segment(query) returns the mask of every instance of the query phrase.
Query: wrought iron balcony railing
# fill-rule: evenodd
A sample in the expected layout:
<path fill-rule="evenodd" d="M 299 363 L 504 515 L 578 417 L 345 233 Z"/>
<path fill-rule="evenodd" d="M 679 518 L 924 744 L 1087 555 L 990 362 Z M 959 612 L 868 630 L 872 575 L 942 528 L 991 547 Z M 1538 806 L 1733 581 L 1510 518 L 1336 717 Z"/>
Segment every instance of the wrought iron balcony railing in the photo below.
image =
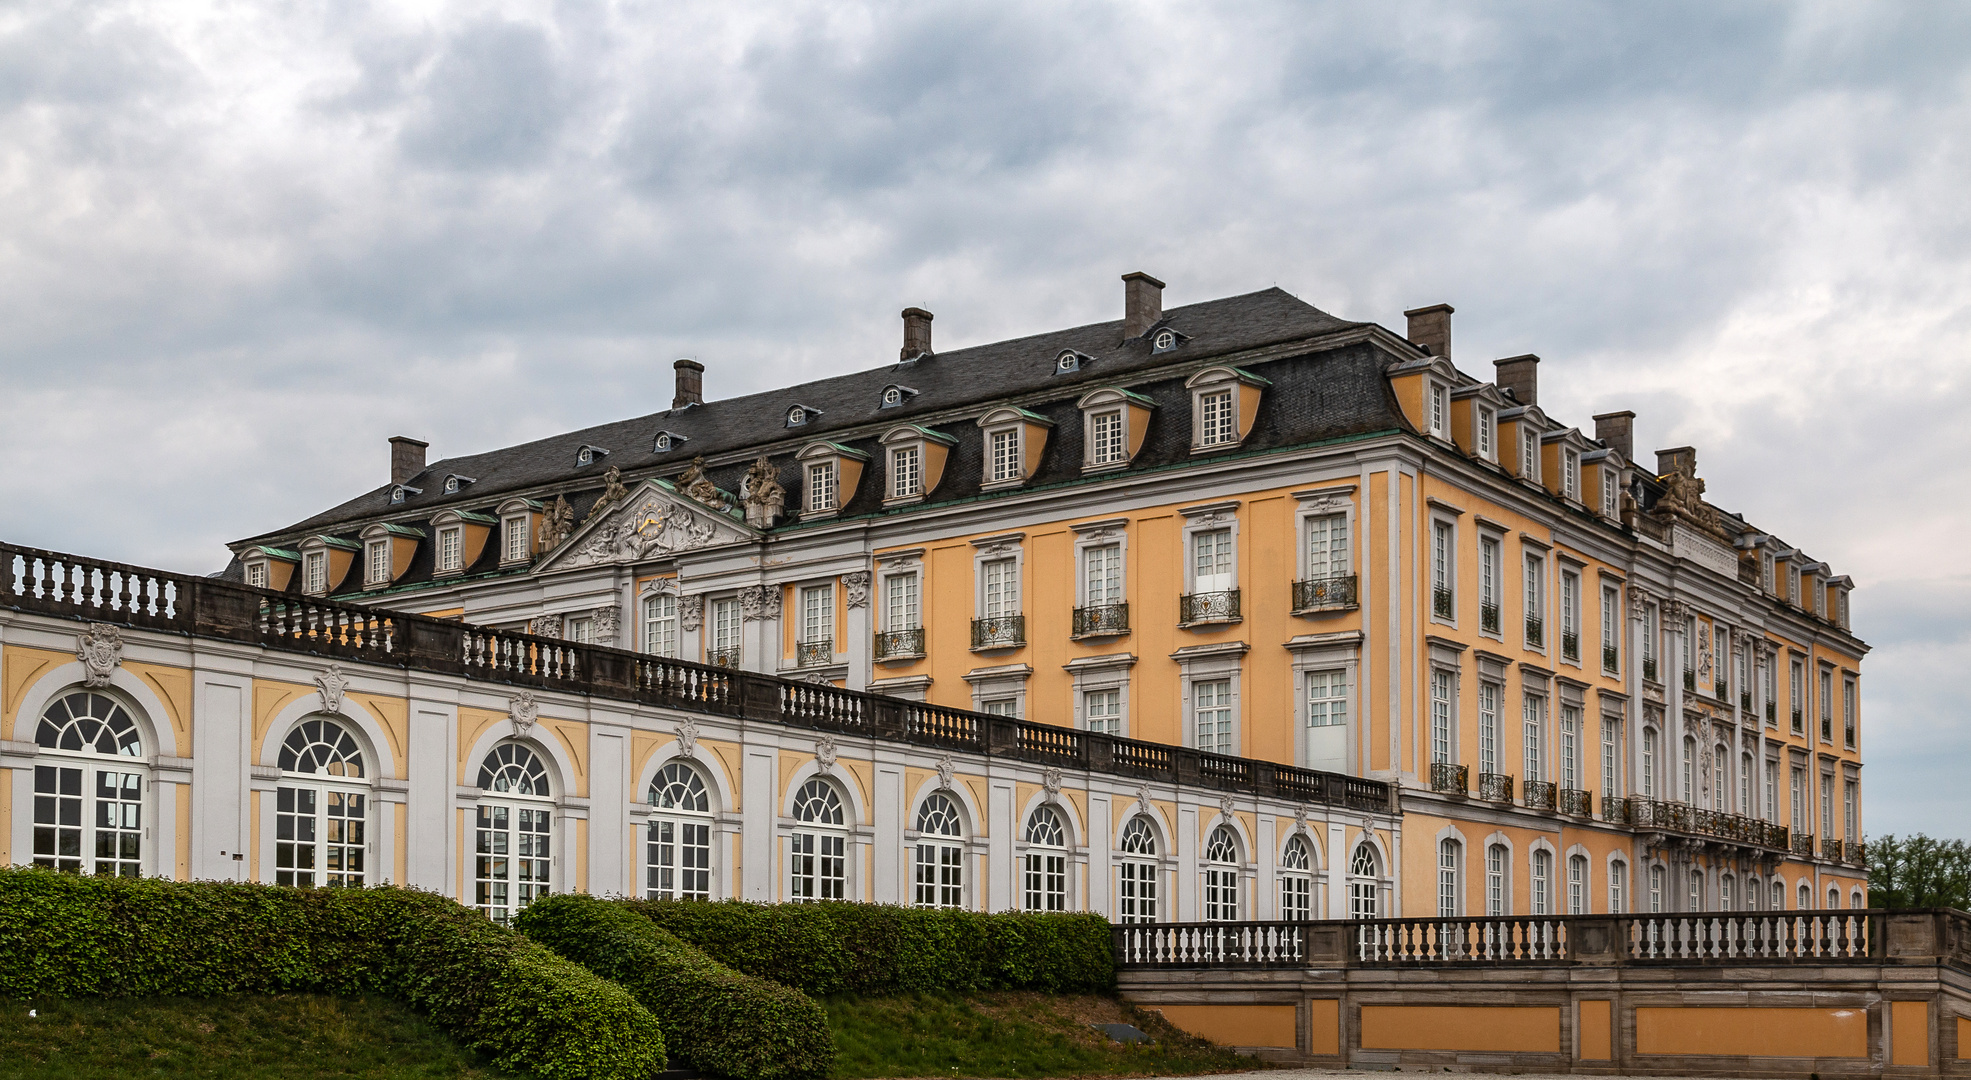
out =
<path fill-rule="evenodd" d="M 972 622 L 971 633 L 972 649 L 979 650 L 1018 647 L 1026 643 L 1024 614 L 977 617 Z"/>
<path fill-rule="evenodd" d="M 1694 670 L 1688 669 L 1683 669 L 1682 676 L 1683 687 L 1686 692 L 1694 692 L 1696 687 L 1695 674 Z"/>
<path fill-rule="evenodd" d="M 1567 659 L 1579 662 L 1580 657 L 1580 648 L 1578 632 L 1570 630 L 1563 630 L 1561 636 L 1561 647 L 1562 655 Z"/>
<path fill-rule="evenodd" d="M 1831 716 L 1823 715 L 1820 724 L 1820 736 L 1822 741 L 1832 743 L 1832 725 Z"/>
<path fill-rule="evenodd" d="M 1602 666 L 1604 671 L 1610 673 L 1617 672 L 1619 655 L 1617 647 L 1613 645 L 1604 645 L 1602 649 Z"/>
<path fill-rule="evenodd" d="M 1797 707 L 1792 710 L 1791 717 L 1791 729 L 1796 734 L 1804 734 L 1804 721 L 1803 710 Z"/>
<path fill-rule="evenodd" d="M 1739 705 L 1741 710 L 1748 714 L 1752 713 L 1753 707 L 1752 695 L 1748 689 L 1741 689 L 1739 693 Z"/>
<path fill-rule="evenodd" d="M 1866 843 L 1858 841 L 1845 845 L 1846 860 L 1849 864 L 1860 866 L 1866 864 Z"/>
<path fill-rule="evenodd" d="M 1657 660 L 1653 657 L 1646 657 L 1643 662 L 1643 677 L 1647 682 L 1658 682 L 1658 667 Z"/>
<path fill-rule="evenodd" d="M 1335 609 L 1352 608 L 1358 604 L 1356 575 L 1349 574 L 1293 582 L 1293 606 L 1296 613 Z"/>
<path fill-rule="evenodd" d="M 1180 624 L 1235 622 L 1241 619 L 1241 592 L 1237 589 L 1222 591 L 1185 594 L 1180 595 Z"/>
<path fill-rule="evenodd" d="M 1483 772 L 1479 774 L 1478 798 L 1488 801 L 1502 803 L 1509 803 L 1513 801 L 1514 793 L 1514 777 L 1509 774 Z"/>
<path fill-rule="evenodd" d="M 1525 638 L 1527 645 L 1538 648 L 1544 647 L 1543 620 L 1537 616 L 1528 616 L 1525 620 Z"/>
<path fill-rule="evenodd" d="M 1497 604 L 1482 603 L 1480 607 L 1480 626 L 1482 631 L 1499 634 L 1501 625 L 1499 608 Z"/>
<path fill-rule="evenodd" d="M 1843 840 L 1836 838 L 1824 838 L 1821 843 L 1821 854 L 1826 859 L 1838 862 L 1843 860 Z"/>
<path fill-rule="evenodd" d="M 706 653 L 706 663 L 712 667 L 737 668 L 741 665 L 741 650 L 738 645 L 723 647 L 708 647 Z"/>
<path fill-rule="evenodd" d="M 1430 770 L 1431 789 L 1435 792 L 1453 794 L 1462 796 L 1467 794 L 1468 767 L 1464 765 L 1444 762 L 1432 762 Z"/>
<path fill-rule="evenodd" d="M 1786 828 L 1755 818 L 1691 806 L 1685 803 L 1664 801 L 1633 796 L 1625 800 L 1626 823 L 1639 829 L 1654 829 L 1708 837 L 1778 850 L 1788 850 L 1789 832 Z M 1615 800 L 1605 799 L 1604 818 L 1613 821 L 1607 804 Z"/>
<path fill-rule="evenodd" d="M 1629 810 L 1630 800 L 1619 796 L 1604 794 L 1602 799 L 1603 805 L 1602 819 L 1610 823 L 1627 824 L 1630 820 L 1630 814 Z"/>
<path fill-rule="evenodd" d="M 1580 817 L 1592 817 L 1593 809 L 1592 793 L 1579 789 L 1560 789 L 1558 811 L 1563 814 Z"/>
<path fill-rule="evenodd" d="M 1770 724 L 1776 724 L 1776 714 L 1777 716 L 1776 702 L 1772 700 L 1766 700 L 1764 708 L 1765 719 Z"/>
<path fill-rule="evenodd" d="M 802 667 L 825 666 L 832 663 L 834 659 L 834 643 L 832 639 L 812 642 L 798 642 L 796 648 L 797 665 Z"/>
<path fill-rule="evenodd" d="M 1556 807 L 1556 796 L 1557 788 L 1554 783 L 1528 780 L 1524 785 L 1524 801 L 1527 808 L 1553 811 Z"/>
<path fill-rule="evenodd" d="M 1812 857 L 1815 849 L 1815 838 L 1812 834 L 1796 833 L 1791 837 L 1790 850 L 1794 854 Z"/>
<path fill-rule="evenodd" d="M 925 632 L 922 627 L 879 632 L 874 635 L 874 658 L 880 660 L 890 660 L 922 657 L 925 653 Z"/>
<path fill-rule="evenodd" d="M 1122 634 L 1129 632 L 1129 612 L 1127 603 L 1113 604 L 1075 608 L 1073 614 L 1073 636 L 1078 637 Z"/>
<path fill-rule="evenodd" d="M 1442 588 L 1433 588 L 1433 613 L 1436 617 L 1446 619 L 1452 618 L 1454 605 L 1453 595 L 1450 590 Z"/>
<path fill-rule="evenodd" d="M 1714 680 L 1714 696 L 1720 703 L 1728 703 L 1730 699 L 1728 680 L 1721 676 Z"/>

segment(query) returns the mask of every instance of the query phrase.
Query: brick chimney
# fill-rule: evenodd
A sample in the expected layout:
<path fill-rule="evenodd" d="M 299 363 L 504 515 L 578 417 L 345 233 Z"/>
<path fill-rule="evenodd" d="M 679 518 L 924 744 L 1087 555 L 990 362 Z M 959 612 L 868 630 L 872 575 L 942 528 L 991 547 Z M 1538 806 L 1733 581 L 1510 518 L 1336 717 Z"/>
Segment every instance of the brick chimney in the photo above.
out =
<path fill-rule="evenodd" d="M 675 410 L 691 405 L 699 405 L 703 403 L 702 390 L 702 376 L 705 369 L 703 365 L 689 358 L 682 358 L 674 361 L 675 379 L 675 390 L 671 408 Z"/>
<path fill-rule="evenodd" d="M 909 360 L 932 351 L 932 338 L 931 325 L 934 315 L 920 308 L 910 307 L 901 312 L 903 323 L 903 342 L 899 360 Z"/>
<path fill-rule="evenodd" d="M 1680 470 L 1680 466 L 1687 468 L 1691 475 L 1695 475 L 1695 448 L 1688 446 L 1668 449 L 1657 450 L 1657 476 L 1664 476 Z"/>
<path fill-rule="evenodd" d="M 1451 316 L 1455 310 L 1450 304 L 1437 304 L 1403 312 L 1408 322 L 1407 334 L 1408 340 L 1424 348 L 1428 355 L 1451 359 Z"/>
<path fill-rule="evenodd" d="M 1636 414 L 1632 411 L 1618 411 L 1593 416 L 1596 438 L 1621 456 L 1624 460 L 1633 461 L 1633 422 Z"/>
<path fill-rule="evenodd" d="M 428 443 L 403 436 L 389 438 L 391 450 L 390 483 L 394 485 L 405 483 L 425 469 Z"/>
<path fill-rule="evenodd" d="M 1537 355 L 1526 354 L 1494 361 L 1495 371 L 1495 384 L 1503 390 L 1510 390 L 1518 404 L 1526 406 L 1537 405 L 1537 366 L 1541 359 Z"/>
<path fill-rule="evenodd" d="M 1161 292 L 1166 283 L 1141 272 L 1133 272 L 1122 276 L 1125 286 L 1125 314 L 1123 331 L 1125 340 L 1139 338 L 1162 319 Z"/>

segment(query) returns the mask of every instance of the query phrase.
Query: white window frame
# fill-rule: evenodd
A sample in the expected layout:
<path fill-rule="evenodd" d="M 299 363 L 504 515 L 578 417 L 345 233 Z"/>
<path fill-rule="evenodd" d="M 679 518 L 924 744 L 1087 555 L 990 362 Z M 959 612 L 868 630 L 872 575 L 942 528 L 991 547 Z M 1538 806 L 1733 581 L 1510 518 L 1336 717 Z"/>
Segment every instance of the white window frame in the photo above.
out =
<path fill-rule="evenodd" d="M 14 861 L 86 875 L 101 871 L 117 876 L 140 877 L 154 872 L 159 858 L 152 824 L 160 813 L 151 764 L 154 747 L 151 719 L 120 692 L 71 686 L 47 699 L 36 712 L 20 711 L 15 722 L 18 738 L 31 744 L 35 767 L 16 774 L 16 804 L 31 808 L 25 823 L 29 843 L 14 846 Z M 130 720 L 137 753 L 102 753 L 92 749 L 73 751 L 38 745 L 39 728 L 48 709 L 73 696 L 106 699 L 109 709 L 92 699 L 90 713 L 100 719 L 108 719 L 112 709 L 120 709 Z M 96 853 L 105 809 L 109 811 L 115 858 L 104 860 Z M 74 800 L 78 807 L 72 825 L 64 821 L 59 806 L 47 821 L 48 799 Z M 43 829 L 57 832 L 53 851 L 35 852 L 35 843 L 46 835 Z M 59 833 L 74 830 L 75 855 L 65 855 Z M 75 791 L 66 791 L 59 770 L 76 770 Z M 112 797 L 105 800 L 101 777 L 109 775 Z M 134 841 L 138 848 L 134 856 L 125 854 L 124 841 Z M 136 781 L 136 798 L 125 796 L 132 779 Z"/>
<path fill-rule="evenodd" d="M 1613 674 L 1619 672 L 1622 652 L 1621 643 L 1622 608 L 1619 588 L 1605 584 L 1601 591 L 1601 654 L 1599 667 L 1604 673 Z M 1615 661 L 1612 666 L 1608 661 L 1608 653 L 1614 651 Z"/>
<path fill-rule="evenodd" d="M 1563 563 L 1559 575 L 1560 594 L 1558 607 L 1559 611 L 1561 640 L 1558 652 L 1563 662 L 1579 667 L 1584 665 L 1581 628 L 1581 600 L 1582 578 L 1578 570 L 1569 568 Z M 1567 656 L 1565 645 L 1566 636 L 1571 633 L 1575 638 L 1575 655 L 1571 658 Z"/>
<path fill-rule="evenodd" d="M 704 616 L 706 662 L 713 662 L 716 656 L 729 653 L 732 668 L 740 668 L 745 661 L 744 630 L 744 612 L 737 595 L 708 596 Z"/>
<path fill-rule="evenodd" d="M 1431 517 L 1430 579 L 1433 592 L 1428 609 L 1431 621 L 1455 627 L 1458 623 L 1457 583 L 1458 543 L 1457 524 L 1454 519 L 1433 513 Z M 1449 595 L 1449 615 L 1441 615 L 1436 611 L 1435 592 L 1441 590 Z"/>
<path fill-rule="evenodd" d="M 1087 608 L 1130 603 L 1129 532 L 1126 519 L 1106 519 L 1074 526 L 1078 534 L 1074 542 L 1075 561 L 1075 608 Z M 1093 551 L 1115 547 L 1116 569 L 1116 596 L 1092 604 L 1089 586 L 1089 562 Z M 1093 638 L 1119 636 L 1127 631 L 1105 632 L 1079 636 Z"/>
<path fill-rule="evenodd" d="M 1552 632 L 1551 622 L 1545 607 L 1547 595 L 1546 585 L 1547 559 L 1545 553 L 1528 548 L 1523 552 L 1522 567 L 1523 584 L 1521 632 L 1523 647 L 1529 651 L 1549 654 L 1559 651 Z M 1537 645 L 1525 641 L 1525 620 L 1529 616 L 1539 618 L 1541 625 L 1541 642 Z"/>
<path fill-rule="evenodd" d="M 1561 449 L 1562 471 L 1561 493 L 1567 499 L 1577 503 L 1581 502 L 1580 480 L 1581 476 L 1580 455 L 1579 450 L 1563 445 Z"/>
<path fill-rule="evenodd" d="M 1503 683 L 1492 679 L 1480 678 L 1477 700 L 1478 740 L 1478 762 L 1480 774 L 1498 774 L 1501 743 L 1500 712 L 1505 695 Z"/>
<path fill-rule="evenodd" d="M 1456 668 L 1433 663 L 1429 675 L 1430 708 L 1429 721 L 1429 759 L 1431 763 L 1455 764 L 1458 760 L 1458 735 L 1459 725 L 1457 705 L 1459 673 Z"/>
<path fill-rule="evenodd" d="M 375 588 L 391 584 L 393 569 L 392 549 L 393 541 L 388 535 L 378 538 L 365 540 L 363 551 L 365 588 Z"/>
<path fill-rule="evenodd" d="M 646 654 L 675 659 L 681 655 L 682 635 L 679 614 L 679 596 L 674 592 L 659 589 L 646 592 L 642 599 L 639 612 L 641 621 L 640 646 Z"/>
<path fill-rule="evenodd" d="M 1229 748 L 1218 752 L 1239 756 L 1243 754 L 1243 698 L 1242 679 L 1243 657 L 1247 647 L 1243 642 L 1187 647 L 1172 654 L 1180 669 L 1180 704 L 1183 720 L 1183 745 L 1199 749 L 1198 737 L 1199 708 L 1196 685 L 1207 683 L 1224 683 L 1228 698 L 1222 707 L 1229 710 Z"/>
<path fill-rule="evenodd" d="M 1612 466 L 1600 466 L 1601 510 L 1602 516 L 1609 521 L 1619 521 L 1619 481 L 1617 472 Z"/>
<path fill-rule="evenodd" d="M 534 507 L 522 504 L 501 506 L 499 515 L 501 532 L 500 541 L 500 566 L 505 567 L 523 565 L 533 560 L 535 541 L 533 526 Z"/>
<path fill-rule="evenodd" d="M 1328 767 L 1314 758 L 1310 734 L 1340 728 L 1343 759 L 1340 771 L 1357 773 L 1358 734 L 1354 724 L 1361 707 L 1358 673 L 1362 635 L 1353 631 L 1299 636 L 1285 644 L 1292 654 L 1295 696 L 1295 760 L 1307 768 Z M 1322 699 L 1330 706 L 1330 723 L 1314 727 L 1313 695 L 1325 677 L 1329 691 Z M 1339 709 L 1340 716 L 1335 719 L 1333 709 Z"/>
<path fill-rule="evenodd" d="M 329 552 L 325 549 L 303 551 L 303 574 L 304 594 L 309 595 L 326 595 L 329 590 Z"/>
<path fill-rule="evenodd" d="M 1503 535 L 1487 530 L 1481 530 L 1479 536 L 1478 560 L 1480 617 L 1479 631 L 1484 636 L 1503 641 L 1504 616 L 1502 599 L 1503 589 L 1503 562 L 1504 540 Z M 1496 615 L 1497 626 L 1496 630 L 1486 630 L 1484 626 L 1483 611 L 1486 606 L 1492 607 Z"/>
<path fill-rule="evenodd" d="M 1484 404 L 1478 404 L 1475 411 L 1476 415 L 1474 439 L 1474 445 L 1478 457 L 1489 462 L 1496 462 L 1496 410 Z"/>
<path fill-rule="evenodd" d="M 1547 766 L 1546 728 L 1549 721 L 1548 699 L 1545 693 L 1522 689 L 1521 729 L 1522 759 L 1523 772 L 1522 783 L 1546 782 Z"/>
<path fill-rule="evenodd" d="M 1518 431 L 1521 447 L 1520 477 L 1535 484 L 1541 483 L 1541 458 L 1542 446 L 1541 433 L 1528 420 L 1522 419 L 1518 425 Z"/>
<path fill-rule="evenodd" d="M 923 449 L 918 443 L 888 447 L 890 489 L 886 501 L 896 501 L 921 497 L 923 493 Z"/>
<path fill-rule="evenodd" d="M 1300 581 L 1311 581 L 1356 575 L 1356 531 L 1354 485 L 1340 485 L 1292 492 L 1297 504 L 1295 521 L 1297 550 L 1295 559 Z M 1335 559 L 1331 547 L 1324 563 L 1316 565 L 1312 557 L 1312 544 L 1317 522 L 1328 528 L 1336 518 L 1339 522 L 1345 548 L 1340 559 Z M 1341 611 L 1359 607 L 1359 593 L 1356 603 L 1312 609 L 1311 613 Z"/>
<path fill-rule="evenodd" d="M 1425 380 L 1427 433 L 1435 438 L 1448 440 L 1450 427 L 1450 392 L 1447 386 L 1434 380 Z"/>
<path fill-rule="evenodd" d="M 1094 730 L 1087 712 L 1088 694 L 1113 692 L 1118 695 L 1118 727 L 1111 733 L 1123 737 L 1130 737 L 1130 700 L 1131 672 L 1137 658 L 1128 652 L 1101 656 L 1077 658 L 1066 665 L 1072 680 L 1073 710 L 1073 723 L 1078 730 Z"/>
<path fill-rule="evenodd" d="M 826 642 L 829 646 L 831 664 L 837 649 L 835 610 L 835 590 L 832 582 L 801 585 L 797 590 L 796 633 L 797 650 L 799 645 Z"/>
<path fill-rule="evenodd" d="M 1191 448 L 1193 453 L 1215 452 L 1240 447 L 1247 433 L 1242 428 L 1246 393 L 1259 394 L 1271 383 L 1252 375 L 1230 367 L 1218 366 L 1204 369 L 1188 379 L 1185 384 L 1191 395 Z M 1223 424 L 1215 423 L 1207 430 L 1205 401 L 1220 394 L 1229 395 Z M 1229 433 L 1223 429 L 1229 423 Z"/>
<path fill-rule="evenodd" d="M 463 536 L 464 530 L 462 525 L 441 526 L 437 531 L 437 542 L 435 546 L 435 572 L 441 574 L 462 572 L 464 568 L 463 561 Z"/>

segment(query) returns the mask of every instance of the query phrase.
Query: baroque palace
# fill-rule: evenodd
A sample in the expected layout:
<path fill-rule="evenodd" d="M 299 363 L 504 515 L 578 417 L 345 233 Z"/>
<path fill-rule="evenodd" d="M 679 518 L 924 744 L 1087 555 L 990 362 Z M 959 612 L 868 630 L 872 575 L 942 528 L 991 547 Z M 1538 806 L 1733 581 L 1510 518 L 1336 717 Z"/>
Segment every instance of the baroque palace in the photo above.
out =
<path fill-rule="evenodd" d="M 1636 459 L 1630 412 L 1594 416 L 1592 435 L 1540 408 L 1535 355 L 1500 359 L 1478 377 L 1452 364 L 1449 305 L 1409 311 L 1406 333 L 1333 317 L 1277 289 L 1166 310 L 1155 278 L 1126 275 L 1123 319 L 945 353 L 932 348 L 931 313 L 907 308 L 895 364 L 768 393 L 705 402 L 700 364 L 680 359 L 668 410 L 505 449 L 428 462 L 424 442 L 391 439 L 389 483 L 292 526 L 235 543 L 227 572 L 206 580 L 15 547 L 0 548 L 0 860 L 82 870 L 303 884 L 402 882 L 438 890 L 503 919 L 547 890 L 787 901 L 829 897 L 985 909 L 1095 910 L 1127 922 L 1861 907 L 1859 662 L 1867 647 L 1850 632 L 1848 577 L 1707 499 L 1690 447 Z"/>

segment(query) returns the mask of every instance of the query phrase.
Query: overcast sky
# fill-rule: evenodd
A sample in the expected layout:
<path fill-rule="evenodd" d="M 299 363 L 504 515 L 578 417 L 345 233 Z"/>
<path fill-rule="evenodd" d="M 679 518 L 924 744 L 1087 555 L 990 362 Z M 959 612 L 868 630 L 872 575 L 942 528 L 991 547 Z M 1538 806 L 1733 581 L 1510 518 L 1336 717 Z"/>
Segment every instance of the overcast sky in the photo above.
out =
<path fill-rule="evenodd" d="M 1169 306 L 1278 285 L 1333 314 L 1401 328 L 1406 307 L 1455 303 L 1454 360 L 1481 376 L 1495 357 L 1538 352 L 1547 412 L 1589 429 L 1593 411 L 1637 410 L 1637 450 L 1694 443 L 1711 498 L 1855 577 L 1854 626 L 1875 648 L 1863 668 L 1867 830 L 1971 835 L 1964 794 L 1971 761 L 1964 686 L 1971 667 L 1971 421 L 1971 7 L 1958 3 L 1153 4 L 379 3 L 27 3 L 0 7 L 0 536 L 16 542 L 205 573 L 225 564 L 223 542 L 284 525 L 384 482 L 390 434 L 429 439 L 434 457 L 475 452 L 668 406 L 674 357 L 704 361 L 708 396 L 723 397 L 894 360 L 902 306 L 930 308 L 942 348 L 1121 317 L 1120 273 L 1142 269 L 1166 280 Z"/>

